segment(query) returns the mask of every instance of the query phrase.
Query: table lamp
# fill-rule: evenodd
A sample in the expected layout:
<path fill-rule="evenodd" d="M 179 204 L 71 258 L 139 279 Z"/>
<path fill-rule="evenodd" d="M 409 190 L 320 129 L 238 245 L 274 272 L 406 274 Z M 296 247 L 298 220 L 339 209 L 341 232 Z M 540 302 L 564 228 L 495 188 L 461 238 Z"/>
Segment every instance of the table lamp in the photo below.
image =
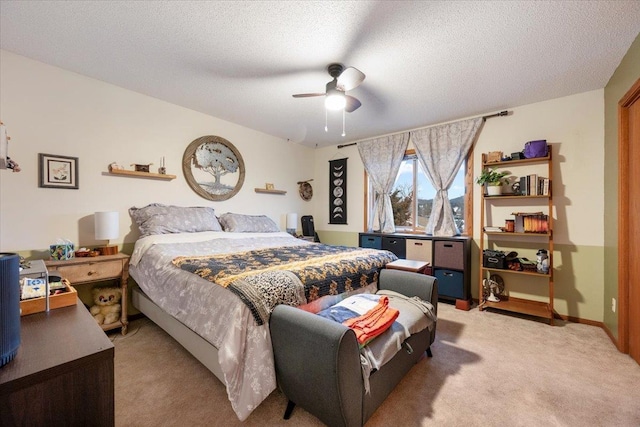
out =
<path fill-rule="evenodd" d="M 109 240 L 119 237 L 119 212 L 95 212 L 94 218 L 95 222 L 95 240 L 107 240 L 107 245 L 96 248 L 103 255 L 113 255 L 118 253 L 118 245 L 109 245 Z"/>
<path fill-rule="evenodd" d="M 295 236 L 297 228 L 297 213 L 288 213 L 286 219 L 286 231 L 291 234 Z"/>

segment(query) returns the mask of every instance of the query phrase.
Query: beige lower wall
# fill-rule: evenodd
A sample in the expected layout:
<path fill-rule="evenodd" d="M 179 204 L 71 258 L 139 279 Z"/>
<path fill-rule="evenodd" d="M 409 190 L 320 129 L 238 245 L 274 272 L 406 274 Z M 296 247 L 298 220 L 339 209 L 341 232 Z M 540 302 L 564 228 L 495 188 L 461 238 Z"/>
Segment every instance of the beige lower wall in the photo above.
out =
<path fill-rule="evenodd" d="M 350 232 L 328 231 L 322 231 L 318 232 L 321 243 L 335 245 L 340 245 L 353 247 L 357 247 L 359 243 L 358 237 L 357 233 Z"/>

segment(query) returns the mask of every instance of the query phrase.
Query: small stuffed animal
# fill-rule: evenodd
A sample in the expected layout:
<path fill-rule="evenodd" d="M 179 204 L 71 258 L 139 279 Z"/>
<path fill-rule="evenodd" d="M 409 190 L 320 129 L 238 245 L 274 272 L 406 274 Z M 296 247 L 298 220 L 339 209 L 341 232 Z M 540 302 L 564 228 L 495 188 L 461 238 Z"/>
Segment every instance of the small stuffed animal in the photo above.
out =
<path fill-rule="evenodd" d="M 120 288 L 97 287 L 93 289 L 93 299 L 95 304 L 90 308 L 90 312 L 96 320 L 99 325 L 105 324 L 106 325 L 116 322 L 120 319 L 121 307 L 120 302 L 122 294 Z"/>

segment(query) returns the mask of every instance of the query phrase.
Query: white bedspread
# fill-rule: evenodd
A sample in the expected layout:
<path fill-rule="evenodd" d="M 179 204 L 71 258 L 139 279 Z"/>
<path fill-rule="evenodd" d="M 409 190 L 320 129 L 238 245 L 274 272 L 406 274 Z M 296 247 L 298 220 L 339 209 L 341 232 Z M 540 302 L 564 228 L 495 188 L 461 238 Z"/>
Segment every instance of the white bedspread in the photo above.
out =
<path fill-rule="evenodd" d="M 150 236 L 137 240 L 130 262 L 130 273 L 147 296 L 165 311 L 219 349 L 218 359 L 223 372 L 227 393 L 233 409 L 240 420 L 245 420 L 249 415 L 276 387 L 276 381 L 271 341 L 268 325 L 258 326 L 246 305 L 230 291 L 207 281 L 196 275 L 173 266 L 171 262 L 176 256 L 210 255 L 241 250 L 251 250 L 277 246 L 305 245 L 310 243 L 285 233 L 251 233 L 202 232 L 198 233 L 170 234 Z"/>

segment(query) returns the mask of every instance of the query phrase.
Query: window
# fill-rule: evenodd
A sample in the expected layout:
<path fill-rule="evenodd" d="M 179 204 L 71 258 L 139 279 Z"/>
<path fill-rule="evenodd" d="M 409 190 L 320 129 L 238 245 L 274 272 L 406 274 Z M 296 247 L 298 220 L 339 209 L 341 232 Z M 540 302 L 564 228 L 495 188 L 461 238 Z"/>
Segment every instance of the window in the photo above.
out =
<path fill-rule="evenodd" d="M 414 150 L 408 150 L 405 155 L 394 184 L 391 197 L 396 230 L 400 232 L 424 232 L 430 216 L 433 199 L 436 192 L 422 167 Z M 448 193 L 456 224 L 462 234 L 469 234 L 465 226 L 466 219 L 465 212 L 471 214 L 471 207 L 466 207 L 467 201 L 465 195 L 467 186 L 473 181 L 467 175 L 466 160 L 461 166 Z M 373 197 L 368 197 L 368 216 L 373 215 Z M 367 190 L 372 194 L 370 182 Z"/>

